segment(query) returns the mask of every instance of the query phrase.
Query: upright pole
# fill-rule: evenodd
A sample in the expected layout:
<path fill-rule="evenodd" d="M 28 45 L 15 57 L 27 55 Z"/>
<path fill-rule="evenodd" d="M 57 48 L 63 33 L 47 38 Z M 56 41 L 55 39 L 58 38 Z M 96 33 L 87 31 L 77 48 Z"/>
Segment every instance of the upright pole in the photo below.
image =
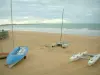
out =
<path fill-rule="evenodd" d="M 10 0 L 10 4 L 11 14 L 11 19 L 12 31 L 12 37 L 13 47 L 14 49 L 14 38 L 13 27 L 13 20 L 12 9 L 12 0 Z"/>
<path fill-rule="evenodd" d="M 60 41 L 62 41 L 62 34 L 63 24 L 63 20 L 64 10 L 63 8 L 62 15 L 62 21 L 61 30 Z"/>

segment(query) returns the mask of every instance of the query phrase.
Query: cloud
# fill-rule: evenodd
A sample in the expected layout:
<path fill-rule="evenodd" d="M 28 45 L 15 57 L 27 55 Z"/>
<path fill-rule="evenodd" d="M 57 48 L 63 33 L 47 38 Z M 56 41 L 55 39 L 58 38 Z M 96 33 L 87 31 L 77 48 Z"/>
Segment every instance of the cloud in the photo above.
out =
<path fill-rule="evenodd" d="M 92 16 L 92 14 L 90 13 L 88 13 L 87 16 Z"/>
<path fill-rule="evenodd" d="M 47 19 L 43 21 L 41 22 L 43 23 L 62 23 L 62 19 Z M 72 22 L 64 19 L 63 22 L 66 23 L 70 23 Z"/>
<path fill-rule="evenodd" d="M 0 0 L 0 8 L 1 8 L 7 5 L 7 4 L 9 0 Z"/>
<path fill-rule="evenodd" d="M 99 20 L 100 18 L 100 0 L 12 0 L 13 2 L 13 13 L 14 19 L 18 17 L 19 16 L 21 16 L 21 18 L 23 17 L 24 19 L 27 15 L 27 17 L 30 16 L 38 17 L 48 19 L 54 19 L 58 18 L 57 19 L 61 18 L 62 11 L 63 7 L 65 10 L 64 14 L 64 18 L 68 18 L 69 19 L 73 22 L 75 23 L 88 22 L 98 22 L 96 21 L 100 22 Z M 0 7 L 0 19 L 5 19 L 10 18 L 10 0 L 1 0 L 0 3 L 1 4 Z M 92 17 L 98 18 L 96 19 L 92 19 L 94 18 Z M 90 18 L 91 16 L 92 18 Z"/>
<path fill-rule="evenodd" d="M 23 18 L 17 18 L 13 20 L 13 23 L 16 24 L 32 24 L 45 23 L 62 23 L 62 19 L 58 18 L 54 19 L 49 19 L 41 18 L 37 18 L 33 17 L 35 18 L 31 17 L 25 17 Z M 0 24 L 10 24 L 11 23 L 10 20 L 6 19 L 0 19 Z M 67 19 L 63 19 L 63 22 L 66 23 L 71 23 L 71 21 Z"/>
<path fill-rule="evenodd" d="M 0 19 L 0 25 L 5 24 L 10 24 L 10 20 L 6 19 Z"/>

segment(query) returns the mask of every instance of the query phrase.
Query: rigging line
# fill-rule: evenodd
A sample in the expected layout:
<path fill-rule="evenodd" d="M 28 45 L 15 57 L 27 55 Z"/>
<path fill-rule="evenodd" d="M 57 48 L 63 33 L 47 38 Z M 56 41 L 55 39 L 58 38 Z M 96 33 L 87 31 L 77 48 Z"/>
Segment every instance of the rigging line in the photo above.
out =
<path fill-rule="evenodd" d="M 12 31 L 12 37 L 13 47 L 14 49 L 14 37 L 13 26 L 13 20 L 12 9 L 12 0 L 10 0 L 10 4 L 11 14 L 11 19 Z"/>
<path fill-rule="evenodd" d="M 60 41 L 62 41 L 62 34 L 63 24 L 63 20 L 64 10 L 63 8 L 62 15 L 62 21 L 61 30 Z"/>

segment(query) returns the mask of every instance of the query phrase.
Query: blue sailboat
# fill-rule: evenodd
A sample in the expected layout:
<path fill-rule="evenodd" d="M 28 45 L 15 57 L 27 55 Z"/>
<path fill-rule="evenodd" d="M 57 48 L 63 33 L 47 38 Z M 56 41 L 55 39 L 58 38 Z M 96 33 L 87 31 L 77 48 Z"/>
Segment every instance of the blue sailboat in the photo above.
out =
<path fill-rule="evenodd" d="M 12 52 L 11 51 L 7 57 L 6 61 L 6 65 L 10 68 L 20 61 L 24 58 L 26 58 L 26 54 L 28 53 L 28 47 L 26 46 L 19 46 L 21 47 L 16 47 Z"/>

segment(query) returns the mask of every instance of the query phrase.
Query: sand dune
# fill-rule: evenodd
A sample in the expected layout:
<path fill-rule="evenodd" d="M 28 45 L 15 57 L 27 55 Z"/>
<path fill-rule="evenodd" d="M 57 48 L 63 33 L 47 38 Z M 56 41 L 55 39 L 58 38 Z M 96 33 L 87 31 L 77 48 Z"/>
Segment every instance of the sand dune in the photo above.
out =
<path fill-rule="evenodd" d="M 100 67 L 100 61 L 99 61 L 94 65 L 90 67 L 87 64 L 88 60 L 81 60 L 71 63 L 69 63 L 69 58 L 73 53 L 82 52 L 86 50 L 90 53 L 95 53 L 93 54 L 100 53 L 100 37 L 81 36 L 77 35 L 65 35 L 63 36 L 63 40 L 71 42 L 68 48 L 64 49 L 60 48 L 61 47 L 49 48 L 45 47 L 46 44 L 51 44 L 56 42 L 60 40 L 59 39 L 60 35 L 58 34 L 45 33 L 35 32 L 20 32 L 16 31 L 18 32 L 14 32 L 14 38 L 15 42 L 14 43 L 14 47 L 20 46 L 24 46 L 24 45 L 29 47 L 29 51 L 27 57 L 27 59 L 23 60 L 17 64 L 11 69 L 7 68 L 9 67 L 4 66 L 5 62 L 5 60 L 0 60 L 0 75 L 33 75 L 100 75 L 100 71 L 99 73 Z M 10 31 L 9 33 L 10 37 L 8 39 L 0 41 L 0 45 L 2 45 L 2 47 L 0 47 L 0 49 L 3 49 L 3 52 L 9 52 L 13 49 L 12 42 L 12 36 Z"/>

